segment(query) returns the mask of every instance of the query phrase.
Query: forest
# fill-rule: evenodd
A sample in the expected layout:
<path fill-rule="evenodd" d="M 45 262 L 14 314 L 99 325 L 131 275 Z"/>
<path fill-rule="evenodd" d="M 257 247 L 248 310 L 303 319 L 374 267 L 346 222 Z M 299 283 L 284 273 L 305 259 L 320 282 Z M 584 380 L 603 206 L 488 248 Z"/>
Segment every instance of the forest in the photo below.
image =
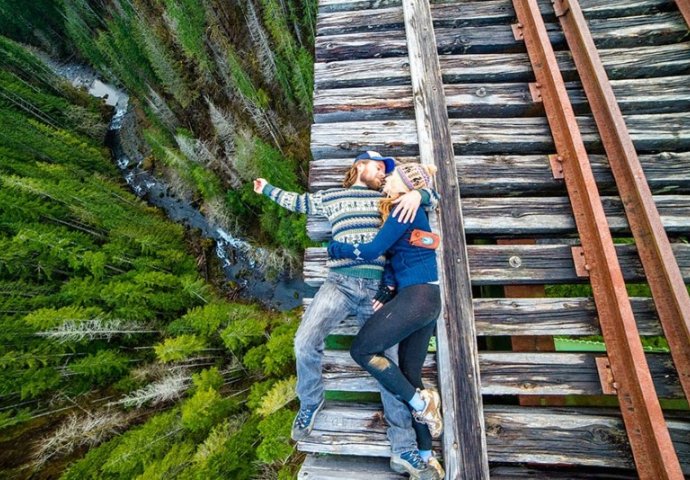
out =
<path fill-rule="evenodd" d="M 262 175 L 289 189 L 304 189 L 309 154 L 316 0 L 0 0 L 0 337 L 0 468 L 3 478 L 140 479 L 286 479 L 295 478 L 301 459 L 288 438 L 295 407 L 292 341 L 299 319 L 299 311 L 275 312 L 254 303 L 238 300 L 215 258 L 211 242 L 173 222 L 130 191 L 104 143 L 112 109 L 58 75 L 51 65 L 68 63 L 92 67 L 102 79 L 127 91 L 137 129 L 131 145 L 144 157 L 143 167 L 166 182 L 177 196 L 193 203 L 211 222 L 270 250 L 274 269 L 291 265 L 309 242 L 305 233 L 305 219 L 285 211 L 254 194 L 249 180 Z"/>

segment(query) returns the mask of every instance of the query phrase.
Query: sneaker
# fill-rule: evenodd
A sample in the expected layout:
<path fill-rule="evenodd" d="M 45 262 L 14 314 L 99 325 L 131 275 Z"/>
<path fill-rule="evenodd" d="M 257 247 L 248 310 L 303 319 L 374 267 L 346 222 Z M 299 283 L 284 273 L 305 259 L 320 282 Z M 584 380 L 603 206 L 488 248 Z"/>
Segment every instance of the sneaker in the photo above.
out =
<path fill-rule="evenodd" d="M 436 472 L 425 463 L 419 454 L 418 450 L 416 449 L 393 455 L 390 460 L 390 468 L 397 473 L 408 473 L 411 480 L 437 480 Z"/>
<path fill-rule="evenodd" d="M 438 392 L 434 389 L 428 388 L 430 389 L 417 390 L 425 404 L 424 410 L 420 412 L 414 410 L 413 415 L 415 420 L 428 426 L 431 436 L 435 439 L 441 436 L 443 429 L 443 422 L 440 411 L 440 398 Z"/>
<path fill-rule="evenodd" d="M 436 471 L 437 479 L 439 480 L 443 480 L 445 477 L 445 472 L 443 468 L 437 458 L 436 458 L 432 455 L 427 462 L 427 465 L 432 469 Z"/>
<path fill-rule="evenodd" d="M 322 408 L 324 404 L 323 398 L 318 405 L 310 407 L 301 407 L 296 416 L 292 426 L 291 436 L 294 441 L 302 440 L 310 434 L 314 425 L 316 416 Z"/>

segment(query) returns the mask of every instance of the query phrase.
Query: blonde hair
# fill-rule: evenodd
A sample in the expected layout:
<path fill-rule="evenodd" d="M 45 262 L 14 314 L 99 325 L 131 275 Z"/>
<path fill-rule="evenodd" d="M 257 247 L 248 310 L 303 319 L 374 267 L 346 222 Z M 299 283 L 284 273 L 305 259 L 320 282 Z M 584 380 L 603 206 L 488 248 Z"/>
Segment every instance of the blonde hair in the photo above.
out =
<path fill-rule="evenodd" d="M 379 212 L 381 216 L 383 222 L 385 222 L 393 208 L 393 201 L 395 200 L 404 194 L 403 192 L 399 192 L 395 197 L 386 197 L 381 200 L 379 204 Z"/>

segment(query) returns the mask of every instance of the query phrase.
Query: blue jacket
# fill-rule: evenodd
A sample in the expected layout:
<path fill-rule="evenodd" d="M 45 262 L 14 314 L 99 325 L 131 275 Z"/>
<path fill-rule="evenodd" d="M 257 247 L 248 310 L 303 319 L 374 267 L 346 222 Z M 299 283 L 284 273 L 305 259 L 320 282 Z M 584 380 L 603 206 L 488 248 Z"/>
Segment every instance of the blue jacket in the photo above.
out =
<path fill-rule="evenodd" d="M 438 281 L 438 276 L 435 250 L 412 246 L 409 241 L 412 230 L 419 229 L 427 231 L 431 230 L 426 212 L 420 207 L 412 223 L 400 223 L 391 214 L 387 219 L 376 236 L 371 242 L 358 244 L 348 244 L 336 241 L 330 241 L 328 248 L 329 256 L 333 258 L 347 258 L 364 261 L 369 261 L 387 252 L 391 263 L 398 289 L 413 285 Z"/>

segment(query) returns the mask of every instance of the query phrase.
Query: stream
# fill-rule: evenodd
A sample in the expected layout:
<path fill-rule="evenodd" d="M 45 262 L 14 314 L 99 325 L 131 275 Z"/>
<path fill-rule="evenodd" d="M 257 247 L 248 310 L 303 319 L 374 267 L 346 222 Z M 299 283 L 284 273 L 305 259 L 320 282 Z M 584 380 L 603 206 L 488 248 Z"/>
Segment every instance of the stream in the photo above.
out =
<path fill-rule="evenodd" d="M 203 237 L 214 240 L 216 247 L 215 251 L 227 279 L 237 285 L 240 297 L 260 302 L 266 307 L 281 310 L 288 310 L 300 306 L 303 297 L 314 295 L 315 289 L 305 284 L 301 275 L 292 277 L 286 272 L 271 276 L 259 266 L 262 262 L 255 260 L 270 253 L 210 223 L 198 209 L 189 201 L 175 196 L 164 182 L 142 168 L 144 156 L 136 150 L 125 149 L 122 138 L 136 136 L 138 141 L 142 142 L 137 131 L 133 112 L 129 108 L 129 98 L 126 93 L 100 80 L 95 72 L 87 67 L 79 65 L 52 65 L 54 71 L 77 87 L 86 89 L 93 96 L 102 99 L 108 105 L 114 107 L 114 114 L 110 122 L 105 143 L 110 149 L 113 157 L 126 182 L 135 194 L 152 205 L 164 210 L 168 218 L 189 228 L 198 229 Z"/>

